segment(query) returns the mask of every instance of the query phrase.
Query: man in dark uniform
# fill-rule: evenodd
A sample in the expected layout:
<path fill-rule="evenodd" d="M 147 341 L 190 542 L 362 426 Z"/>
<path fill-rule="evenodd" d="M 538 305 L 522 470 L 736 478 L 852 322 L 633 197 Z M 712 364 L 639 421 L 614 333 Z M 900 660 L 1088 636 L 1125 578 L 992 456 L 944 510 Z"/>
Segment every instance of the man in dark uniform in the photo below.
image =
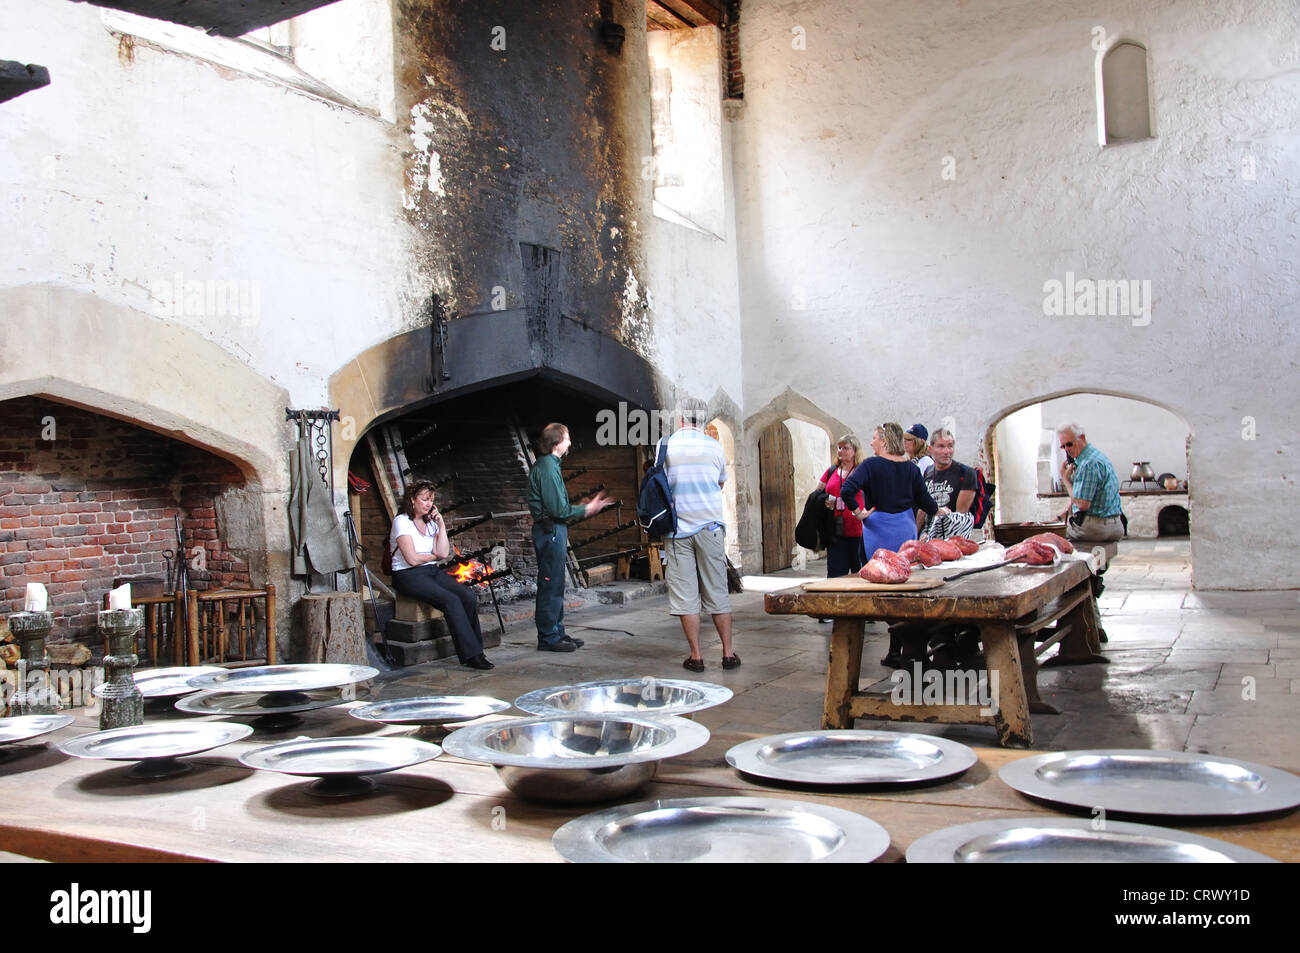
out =
<path fill-rule="evenodd" d="M 564 631 L 563 616 L 567 545 L 567 523 L 582 517 L 595 515 L 615 503 L 602 491 L 584 505 L 570 505 L 559 461 L 569 450 L 571 443 L 567 427 L 559 423 L 551 423 L 544 428 L 540 443 L 541 455 L 530 473 L 527 500 L 533 520 L 532 535 L 538 566 L 538 575 L 535 616 L 539 651 L 572 652 L 583 645 L 582 641 L 568 637 Z"/>

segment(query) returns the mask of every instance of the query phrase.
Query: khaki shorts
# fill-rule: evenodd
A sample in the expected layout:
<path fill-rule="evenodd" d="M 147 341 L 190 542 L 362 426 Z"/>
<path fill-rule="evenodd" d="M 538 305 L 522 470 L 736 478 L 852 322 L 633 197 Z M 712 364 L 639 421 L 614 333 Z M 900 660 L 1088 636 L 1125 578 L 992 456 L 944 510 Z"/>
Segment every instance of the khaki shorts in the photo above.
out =
<path fill-rule="evenodd" d="M 664 540 L 670 613 L 675 616 L 700 614 L 702 610 L 711 615 L 731 613 L 727 584 L 725 546 L 725 531 L 721 529 L 705 529 L 689 537 Z"/>

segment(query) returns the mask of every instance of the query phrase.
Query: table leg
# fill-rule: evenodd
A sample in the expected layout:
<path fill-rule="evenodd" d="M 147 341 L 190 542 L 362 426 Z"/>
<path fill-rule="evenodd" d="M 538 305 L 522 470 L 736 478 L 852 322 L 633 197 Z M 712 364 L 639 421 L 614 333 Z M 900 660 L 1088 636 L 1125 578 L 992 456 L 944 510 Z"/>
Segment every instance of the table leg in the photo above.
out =
<path fill-rule="evenodd" d="M 843 728 L 850 730 L 853 726 L 853 719 L 849 714 L 849 702 L 859 686 L 865 623 L 865 618 L 835 618 L 832 628 L 822 728 L 827 729 Z"/>
<path fill-rule="evenodd" d="M 1052 666 L 1107 663 L 1108 659 L 1100 653 L 1100 625 L 1098 619 L 1095 599 L 1091 594 L 1091 581 L 1082 584 L 1088 589 L 1089 597 L 1084 599 L 1060 620 L 1060 624 L 1070 626 L 1070 630 L 1061 641 L 1058 654 L 1043 665 Z"/>
<path fill-rule="evenodd" d="M 1018 641 L 1013 624 L 1005 622 L 982 622 L 981 630 L 990 681 L 996 679 L 997 709 L 994 715 L 1000 744 L 1005 747 L 1031 747 L 1033 738 Z"/>

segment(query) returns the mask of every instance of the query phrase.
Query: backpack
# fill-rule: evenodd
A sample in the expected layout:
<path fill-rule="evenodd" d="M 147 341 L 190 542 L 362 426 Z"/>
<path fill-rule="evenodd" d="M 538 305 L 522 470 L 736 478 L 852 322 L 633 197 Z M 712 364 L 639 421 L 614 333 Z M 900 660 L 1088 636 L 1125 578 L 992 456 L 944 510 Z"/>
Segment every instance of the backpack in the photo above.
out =
<path fill-rule="evenodd" d="M 637 517 L 641 528 L 649 538 L 656 539 L 675 532 L 677 525 L 676 516 L 669 483 L 665 472 L 666 450 L 665 440 L 661 440 L 658 445 L 655 464 L 645 472 L 637 503 Z"/>
<path fill-rule="evenodd" d="M 974 519 L 974 527 L 983 527 L 993 507 L 996 485 L 987 481 L 981 468 L 975 466 L 974 470 L 977 484 L 975 496 L 971 506 L 970 512 Z"/>

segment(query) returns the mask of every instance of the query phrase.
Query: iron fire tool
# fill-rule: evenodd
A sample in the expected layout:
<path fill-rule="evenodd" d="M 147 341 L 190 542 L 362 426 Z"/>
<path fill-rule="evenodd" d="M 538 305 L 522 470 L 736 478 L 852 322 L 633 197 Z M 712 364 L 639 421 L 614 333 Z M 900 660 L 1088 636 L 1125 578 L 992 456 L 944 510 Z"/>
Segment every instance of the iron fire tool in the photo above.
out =
<path fill-rule="evenodd" d="M 412 462 L 402 472 L 402 476 L 409 476 L 414 472 L 415 468 L 425 463 L 430 461 L 454 448 L 455 444 L 449 442 L 434 449 Z"/>
<path fill-rule="evenodd" d="M 595 563 L 624 557 L 637 555 L 643 552 L 643 547 L 634 547 L 634 548 L 601 554 L 594 556 L 582 557 L 578 559 L 578 563 Z"/>
<path fill-rule="evenodd" d="M 472 518 L 468 520 L 462 525 L 454 529 L 448 529 L 447 534 L 448 538 L 456 536 L 484 523 L 492 520 L 496 518 L 494 514 L 489 513 L 484 515 Z"/>
<path fill-rule="evenodd" d="M 178 514 L 174 514 L 174 525 L 176 536 L 176 558 L 177 562 L 176 591 L 179 595 L 180 618 L 176 621 L 180 624 L 173 627 L 180 630 L 173 633 L 174 641 L 184 640 L 188 642 L 190 630 L 190 609 L 188 599 L 188 565 L 180 518 Z M 201 661 L 197 656 L 197 644 L 195 650 L 195 657 L 189 659 L 189 665 L 200 665 Z"/>
<path fill-rule="evenodd" d="M 458 500 L 448 505 L 440 507 L 439 510 L 444 515 L 464 506 L 472 504 L 476 502 L 476 497 L 471 496 L 464 500 Z"/>
<path fill-rule="evenodd" d="M 605 484 L 602 483 L 581 493 L 575 494 L 571 497 L 575 500 L 582 500 L 593 496 L 606 488 Z"/>
<path fill-rule="evenodd" d="M 481 549 L 464 555 L 458 551 L 450 558 L 436 562 L 434 565 L 440 568 L 467 563 L 473 561 L 478 561 L 483 557 L 491 553 L 496 547 L 505 545 L 504 540 L 486 546 Z"/>
<path fill-rule="evenodd" d="M 584 467 L 570 473 L 569 475 L 563 477 L 564 482 L 566 483 L 575 478 L 587 472 L 590 468 Z"/>
<path fill-rule="evenodd" d="M 375 629 L 379 632 L 382 658 L 390 665 L 394 663 L 386 636 L 386 628 L 394 613 L 395 605 L 390 602 L 382 613 L 375 592 L 375 582 L 370 575 L 367 563 L 365 550 L 361 544 L 352 513 L 348 509 L 344 515 L 349 548 L 355 558 L 352 570 L 354 588 L 359 589 L 359 580 L 357 576 L 357 565 L 361 566 L 369 593 Z M 369 641 L 373 646 L 375 633 L 371 632 Z"/>
<path fill-rule="evenodd" d="M 437 423 L 432 423 L 411 437 L 403 440 L 403 449 L 407 449 L 419 442 L 429 437 L 437 428 Z"/>
<path fill-rule="evenodd" d="M 629 521 L 602 532 L 593 535 L 578 541 L 571 542 L 571 547 L 575 549 L 587 546 L 591 543 L 608 537 L 637 526 L 639 524 L 635 521 Z"/>

